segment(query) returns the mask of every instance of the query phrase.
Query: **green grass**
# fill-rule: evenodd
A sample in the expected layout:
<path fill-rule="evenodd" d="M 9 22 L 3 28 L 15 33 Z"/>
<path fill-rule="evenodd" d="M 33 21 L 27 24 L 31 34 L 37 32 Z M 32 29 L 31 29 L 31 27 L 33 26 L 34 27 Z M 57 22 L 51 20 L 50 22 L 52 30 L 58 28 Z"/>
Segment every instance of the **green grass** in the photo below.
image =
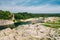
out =
<path fill-rule="evenodd" d="M 60 28 L 60 24 L 59 23 L 55 23 L 51 24 L 52 23 L 43 23 L 42 25 L 53 28 Z"/>

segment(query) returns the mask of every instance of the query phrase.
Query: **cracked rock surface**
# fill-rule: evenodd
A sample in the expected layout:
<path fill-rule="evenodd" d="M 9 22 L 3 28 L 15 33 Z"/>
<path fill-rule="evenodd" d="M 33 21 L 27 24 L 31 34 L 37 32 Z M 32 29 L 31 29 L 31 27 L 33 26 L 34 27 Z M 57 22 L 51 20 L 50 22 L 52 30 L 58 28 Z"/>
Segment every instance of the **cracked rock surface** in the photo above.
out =
<path fill-rule="evenodd" d="M 21 25 L 16 28 L 13 29 L 7 28 L 0 31 L 0 40 L 60 40 L 60 28 L 56 29 L 48 27 L 46 27 L 42 25 L 39 23 L 35 24 L 31 24 L 27 25 Z"/>

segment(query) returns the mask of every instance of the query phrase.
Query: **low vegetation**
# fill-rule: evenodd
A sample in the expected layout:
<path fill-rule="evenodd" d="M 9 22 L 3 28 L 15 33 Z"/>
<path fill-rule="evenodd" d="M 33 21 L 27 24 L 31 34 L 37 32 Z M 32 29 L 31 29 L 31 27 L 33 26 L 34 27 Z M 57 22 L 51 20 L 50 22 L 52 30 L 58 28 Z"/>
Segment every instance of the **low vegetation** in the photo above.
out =
<path fill-rule="evenodd" d="M 52 23 L 54 24 L 48 23 L 43 23 L 44 26 L 55 28 L 60 28 L 60 24 L 58 24 Z"/>

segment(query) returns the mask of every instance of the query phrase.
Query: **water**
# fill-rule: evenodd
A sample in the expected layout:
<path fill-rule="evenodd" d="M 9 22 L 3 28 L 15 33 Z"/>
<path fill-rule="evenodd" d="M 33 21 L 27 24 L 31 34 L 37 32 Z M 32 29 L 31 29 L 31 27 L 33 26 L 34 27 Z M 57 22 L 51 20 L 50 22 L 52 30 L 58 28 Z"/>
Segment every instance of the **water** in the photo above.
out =
<path fill-rule="evenodd" d="M 16 27 L 20 25 L 29 24 L 33 23 L 29 21 L 27 22 L 17 22 L 13 24 L 16 26 Z"/>
<path fill-rule="evenodd" d="M 0 30 L 8 28 L 5 26 L 0 26 Z"/>

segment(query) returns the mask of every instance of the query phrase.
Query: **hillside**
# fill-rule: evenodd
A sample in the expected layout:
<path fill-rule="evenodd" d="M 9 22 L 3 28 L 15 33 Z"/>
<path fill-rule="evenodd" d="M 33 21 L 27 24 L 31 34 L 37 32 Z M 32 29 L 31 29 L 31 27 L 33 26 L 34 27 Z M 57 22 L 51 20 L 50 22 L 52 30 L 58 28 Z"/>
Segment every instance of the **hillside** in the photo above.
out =
<path fill-rule="evenodd" d="M 17 26 L 19 27 L 12 29 L 8 28 L 0 31 L 0 40 L 60 40 L 60 28 L 56 29 L 44 26 L 39 23 L 35 24 L 33 24 L 25 25 Z"/>

